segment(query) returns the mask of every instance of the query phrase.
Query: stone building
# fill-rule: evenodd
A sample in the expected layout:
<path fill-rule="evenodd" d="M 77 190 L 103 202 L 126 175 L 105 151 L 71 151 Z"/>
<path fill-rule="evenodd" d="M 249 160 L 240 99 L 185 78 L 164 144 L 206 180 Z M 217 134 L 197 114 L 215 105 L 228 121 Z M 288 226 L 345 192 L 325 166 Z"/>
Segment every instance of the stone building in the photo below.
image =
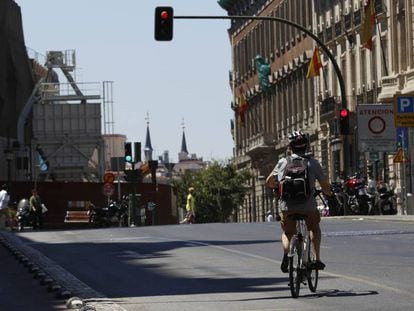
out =
<path fill-rule="evenodd" d="M 252 16 L 273 17 L 293 22 L 308 30 L 326 46 L 335 60 L 344 81 L 342 89 L 333 62 L 321 51 L 322 68 L 318 77 L 306 78 L 310 59 L 317 43 L 308 33 L 280 21 L 249 19 L 232 19 L 228 32 L 232 49 L 233 65 L 230 81 L 234 96 L 232 107 L 234 114 L 232 130 L 234 142 L 234 160 L 240 169 L 250 169 L 254 176 L 250 182 L 251 191 L 240 210 L 239 221 L 264 221 L 264 216 L 271 203 L 262 182 L 286 150 L 288 133 L 298 128 L 310 134 L 312 151 L 331 180 L 336 178 L 341 171 L 349 175 L 359 170 L 366 174 L 367 167 L 375 163 L 377 178 L 388 179 L 391 175 L 398 174 L 398 168 L 392 165 L 393 153 L 382 152 L 372 162 L 369 153 L 358 150 L 356 107 L 361 104 L 390 103 L 396 94 L 408 94 L 412 92 L 413 36 L 412 1 L 389 1 L 373 0 L 376 22 L 373 30 L 371 50 L 363 46 L 361 37 L 362 25 L 366 17 L 364 7 L 365 1 L 355 0 L 322 1 L 286 0 L 222 0 L 218 3 L 231 16 Z M 264 91 L 260 85 L 255 59 L 258 54 L 270 65 L 269 90 Z M 338 125 L 339 108 L 347 108 L 351 112 L 350 135 L 340 135 Z"/>

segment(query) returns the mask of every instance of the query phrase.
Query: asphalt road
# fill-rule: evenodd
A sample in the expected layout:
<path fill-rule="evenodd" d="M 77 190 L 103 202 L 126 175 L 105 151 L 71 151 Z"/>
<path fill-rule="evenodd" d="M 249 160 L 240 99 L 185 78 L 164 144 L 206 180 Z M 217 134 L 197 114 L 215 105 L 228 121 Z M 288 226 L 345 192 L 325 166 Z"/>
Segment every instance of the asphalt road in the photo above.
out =
<path fill-rule="evenodd" d="M 282 255 L 279 224 L 275 223 L 239 224 L 208 224 L 80 230 L 74 231 L 22 232 L 9 237 L 33 257 L 67 288 L 100 310 L 265 310 L 412 310 L 414 269 L 412 265 L 414 254 L 414 221 L 389 221 L 384 218 L 348 218 L 343 219 L 333 218 L 323 218 L 322 258 L 328 267 L 320 275 L 318 290 L 315 294 L 303 286 L 299 299 L 290 298 L 287 275 L 281 273 L 279 268 Z"/>

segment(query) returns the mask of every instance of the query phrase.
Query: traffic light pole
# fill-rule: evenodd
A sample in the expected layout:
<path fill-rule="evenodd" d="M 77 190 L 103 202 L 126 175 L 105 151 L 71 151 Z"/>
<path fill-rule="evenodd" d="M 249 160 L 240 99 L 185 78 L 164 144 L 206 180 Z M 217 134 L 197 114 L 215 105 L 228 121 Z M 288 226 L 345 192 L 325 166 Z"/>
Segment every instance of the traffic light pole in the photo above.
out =
<path fill-rule="evenodd" d="M 332 64 L 337 76 L 340 88 L 341 94 L 341 108 L 347 108 L 346 97 L 346 93 L 344 80 L 340 69 L 333 55 L 325 44 L 314 34 L 306 28 L 298 24 L 288 20 L 276 17 L 262 16 L 174 16 L 174 19 L 219 19 L 242 20 L 250 20 L 271 21 L 278 22 L 289 25 L 300 30 L 305 33 L 315 41 L 320 46 L 332 63 Z M 348 135 L 343 135 L 343 151 L 344 167 L 343 171 L 345 176 L 347 175 L 347 169 L 349 165 L 349 150 Z"/>
<path fill-rule="evenodd" d="M 320 46 L 332 63 L 335 71 L 337 75 L 341 93 L 341 100 L 342 108 L 347 108 L 346 99 L 346 93 L 344 80 L 340 69 L 333 55 L 325 44 L 314 34 L 306 28 L 298 24 L 288 20 L 276 17 L 260 16 L 174 16 L 174 19 L 219 19 L 242 20 L 250 20 L 273 21 L 278 22 L 289 25 L 302 31 L 312 38 Z"/>

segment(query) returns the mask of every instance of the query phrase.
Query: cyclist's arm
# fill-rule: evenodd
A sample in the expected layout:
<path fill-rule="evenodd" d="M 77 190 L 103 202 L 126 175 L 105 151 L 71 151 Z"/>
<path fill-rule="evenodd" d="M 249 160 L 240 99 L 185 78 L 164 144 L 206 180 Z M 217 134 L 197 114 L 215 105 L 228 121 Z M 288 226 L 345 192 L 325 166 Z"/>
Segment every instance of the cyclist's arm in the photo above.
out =
<path fill-rule="evenodd" d="M 322 189 L 322 191 L 325 195 L 330 197 L 330 196 L 334 195 L 333 194 L 331 190 L 331 186 L 328 180 L 326 179 L 322 179 L 324 180 L 319 181 L 319 183 Z"/>
<path fill-rule="evenodd" d="M 323 194 L 329 197 L 333 195 L 332 191 L 331 190 L 331 186 L 328 179 L 323 172 L 322 168 L 317 160 L 313 159 L 312 158 L 313 161 L 312 162 L 316 178 L 318 181 L 320 186 L 321 186 Z"/>

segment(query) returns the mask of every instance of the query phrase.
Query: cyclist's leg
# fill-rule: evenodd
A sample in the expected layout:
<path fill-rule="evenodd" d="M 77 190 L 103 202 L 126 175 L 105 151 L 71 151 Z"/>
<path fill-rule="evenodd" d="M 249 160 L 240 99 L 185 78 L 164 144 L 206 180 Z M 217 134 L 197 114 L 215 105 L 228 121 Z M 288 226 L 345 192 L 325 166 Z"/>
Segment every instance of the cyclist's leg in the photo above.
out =
<path fill-rule="evenodd" d="M 296 223 L 295 221 L 288 218 L 289 212 L 283 211 L 281 213 L 281 220 L 280 222 L 282 230 L 282 237 L 281 237 L 284 254 L 282 261 L 281 268 L 282 272 L 287 273 L 288 271 L 288 256 L 290 241 L 292 237 L 296 232 Z"/>
<path fill-rule="evenodd" d="M 310 232 L 310 238 L 312 242 L 314 249 L 315 257 L 316 261 L 322 263 L 317 265 L 319 269 L 323 269 L 324 268 L 324 264 L 320 261 L 320 253 L 321 235 L 320 224 L 319 226 L 320 220 L 320 216 L 319 212 L 315 210 L 307 213 L 308 217 L 306 219 L 306 223 L 307 227 Z"/>
<path fill-rule="evenodd" d="M 281 214 L 281 220 L 280 222 L 282 230 L 282 244 L 284 252 L 284 253 L 288 253 L 289 249 L 289 245 L 291 238 L 296 232 L 296 223 L 295 221 L 288 218 L 289 214 L 293 214 L 286 211 L 282 211 Z"/>

